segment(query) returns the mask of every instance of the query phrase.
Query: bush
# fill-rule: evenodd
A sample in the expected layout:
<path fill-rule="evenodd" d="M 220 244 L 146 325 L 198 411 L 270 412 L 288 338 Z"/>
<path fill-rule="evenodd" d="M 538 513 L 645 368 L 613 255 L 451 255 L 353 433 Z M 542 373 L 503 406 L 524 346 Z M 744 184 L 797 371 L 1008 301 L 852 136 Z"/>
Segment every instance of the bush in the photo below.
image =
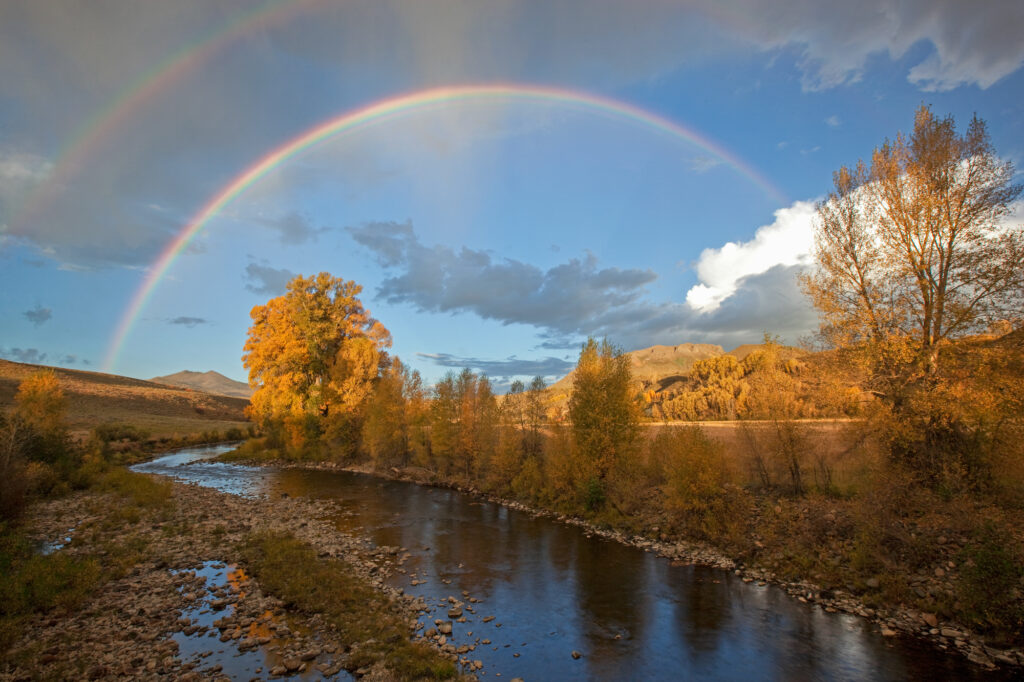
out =
<path fill-rule="evenodd" d="M 664 491 L 666 509 L 677 518 L 679 523 L 688 533 L 701 538 L 716 539 L 733 534 L 740 529 L 736 524 L 740 515 L 732 507 L 743 496 L 741 490 L 731 484 L 732 474 L 723 456 L 721 444 L 708 438 L 702 429 L 696 426 L 673 429 L 658 440 L 657 447 L 664 448 L 661 458 L 665 476 Z"/>
<path fill-rule="evenodd" d="M 120 423 L 106 423 L 98 426 L 93 429 L 93 437 L 103 443 L 109 443 L 127 440 L 128 441 L 138 443 L 142 442 L 149 438 L 149 432 L 138 428 L 132 425 Z"/>
<path fill-rule="evenodd" d="M 959 583 L 961 600 L 965 614 L 973 623 L 987 629 L 1014 635 L 1019 639 L 1024 622 L 1024 607 L 1020 587 L 1024 571 L 1019 550 L 1009 533 L 987 521 L 975 534 L 972 542 L 963 549 L 961 555 L 962 565 Z"/>

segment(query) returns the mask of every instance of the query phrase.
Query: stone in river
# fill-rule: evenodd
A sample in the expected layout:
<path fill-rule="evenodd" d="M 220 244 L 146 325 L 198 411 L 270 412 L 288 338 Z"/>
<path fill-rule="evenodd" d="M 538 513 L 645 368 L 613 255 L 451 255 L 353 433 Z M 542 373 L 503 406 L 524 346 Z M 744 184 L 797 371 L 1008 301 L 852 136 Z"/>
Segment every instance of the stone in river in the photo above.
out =
<path fill-rule="evenodd" d="M 574 649 L 571 653 L 572 658 L 577 660 L 581 658 L 582 654 L 579 652 L 575 650 Z"/>

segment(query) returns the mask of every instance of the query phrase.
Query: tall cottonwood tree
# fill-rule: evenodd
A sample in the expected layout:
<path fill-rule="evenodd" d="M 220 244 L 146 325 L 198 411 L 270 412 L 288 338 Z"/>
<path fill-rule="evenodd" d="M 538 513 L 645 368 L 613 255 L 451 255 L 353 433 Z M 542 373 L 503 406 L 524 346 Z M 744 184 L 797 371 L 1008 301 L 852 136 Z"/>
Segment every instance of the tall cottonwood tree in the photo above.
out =
<path fill-rule="evenodd" d="M 837 345 L 870 341 L 885 343 L 899 337 L 910 340 L 923 367 L 932 374 L 937 368 L 939 346 L 943 341 L 978 331 L 1001 319 L 1020 320 L 1024 309 L 1024 234 L 1020 225 L 1002 225 L 1022 187 L 1012 183 L 1013 165 L 996 156 L 984 122 L 974 117 L 963 135 L 957 132 L 953 117 L 937 118 L 926 105 L 916 111 L 914 130 L 909 137 L 902 134 L 873 151 L 870 170 L 861 162 L 853 169 L 843 167 L 834 174 L 834 189 L 820 205 L 815 232 L 815 271 L 802 278 L 802 286 L 822 314 L 822 332 Z"/>
<path fill-rule="evenodd" d="M 572 427 L 577 459 L 580 465 L 579 480 L 588 507 L 600 506 L 604 498 L 607 476 L 614 466 L 622 461 L 634 446 L 639 432 L 639 405 L 634 399 L 629 356 L 605 340 L 600 343 L 591 338 L 583 345 L 574 374 L 573 387 L 568 406 L 568 414 Z"/>
<path fill-rule="evenodd" d="M 386 350 L 391 344 L 390 334 L 363 306 L 357 296 L 362 291 L 359 285 L 322 272 L 312 277 L 297 276 L 288 283 L 286 293 L 252 309 L 252 323 L 244 349 L 243 364 L 249 371 L 249 384 L 254 388 L 250 409 L 252 416 L 263 425 L 284 418 L 314 417 L 350 413 L 359 409 L 368 397 L 381 368 L 387 364 Z"/>

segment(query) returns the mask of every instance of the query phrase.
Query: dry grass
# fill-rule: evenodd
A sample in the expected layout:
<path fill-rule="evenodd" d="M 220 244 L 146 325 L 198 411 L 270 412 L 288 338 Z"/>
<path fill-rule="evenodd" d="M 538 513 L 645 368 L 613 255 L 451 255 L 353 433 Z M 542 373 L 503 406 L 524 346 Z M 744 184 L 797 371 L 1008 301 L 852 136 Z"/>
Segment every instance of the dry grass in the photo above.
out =
<path fill-rule="evenodd" d="M 53 368 L 67 399 L 67 422 L 74 437 L 83 438 L 97 425 L 114 422 L 129 424 L 146 431 L 154 438 L 177 437 L 201 432 L 222 431 L 235 427 L 245 430 L 249 425 L 243 413 L 248 400 L 207 394 L 187 389 L 103 373 Z M 0 360 L 0 410 L 11 407 L 20 382 L 41 368 L 40 366 Z"/>

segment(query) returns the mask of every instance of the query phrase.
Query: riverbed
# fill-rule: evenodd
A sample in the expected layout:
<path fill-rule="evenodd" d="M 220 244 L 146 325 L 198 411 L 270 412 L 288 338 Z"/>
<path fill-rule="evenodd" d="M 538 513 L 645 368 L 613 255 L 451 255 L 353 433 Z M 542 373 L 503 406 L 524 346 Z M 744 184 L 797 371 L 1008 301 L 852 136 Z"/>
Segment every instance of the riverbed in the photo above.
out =
<path fill-rule="evenodd" d="M 728 571 L 671 561 L 566 524 L 456 492 L 354 473 L 241 466 L 207 461 L 224 450 L 223 446 L 182 450 L 135 467 L 139 471 L 170 476 L 237 495 L 331 500 L 336 527 L 392 549 L 395 560 L 386 581 L 423 600 L 434 609 L 423 616 L 423 631 L 439 630 L 466 658 L 482 662 L 481 679 L 714 679 L 805 680 L 1010 679 L 1006 671 L 988 672 L 926 642 L 906 637 L 883 637 L 876 624 L 846 613 L 827 613 L 818 605 L 803 603 L 774 585 L 745 582 Z"/>

